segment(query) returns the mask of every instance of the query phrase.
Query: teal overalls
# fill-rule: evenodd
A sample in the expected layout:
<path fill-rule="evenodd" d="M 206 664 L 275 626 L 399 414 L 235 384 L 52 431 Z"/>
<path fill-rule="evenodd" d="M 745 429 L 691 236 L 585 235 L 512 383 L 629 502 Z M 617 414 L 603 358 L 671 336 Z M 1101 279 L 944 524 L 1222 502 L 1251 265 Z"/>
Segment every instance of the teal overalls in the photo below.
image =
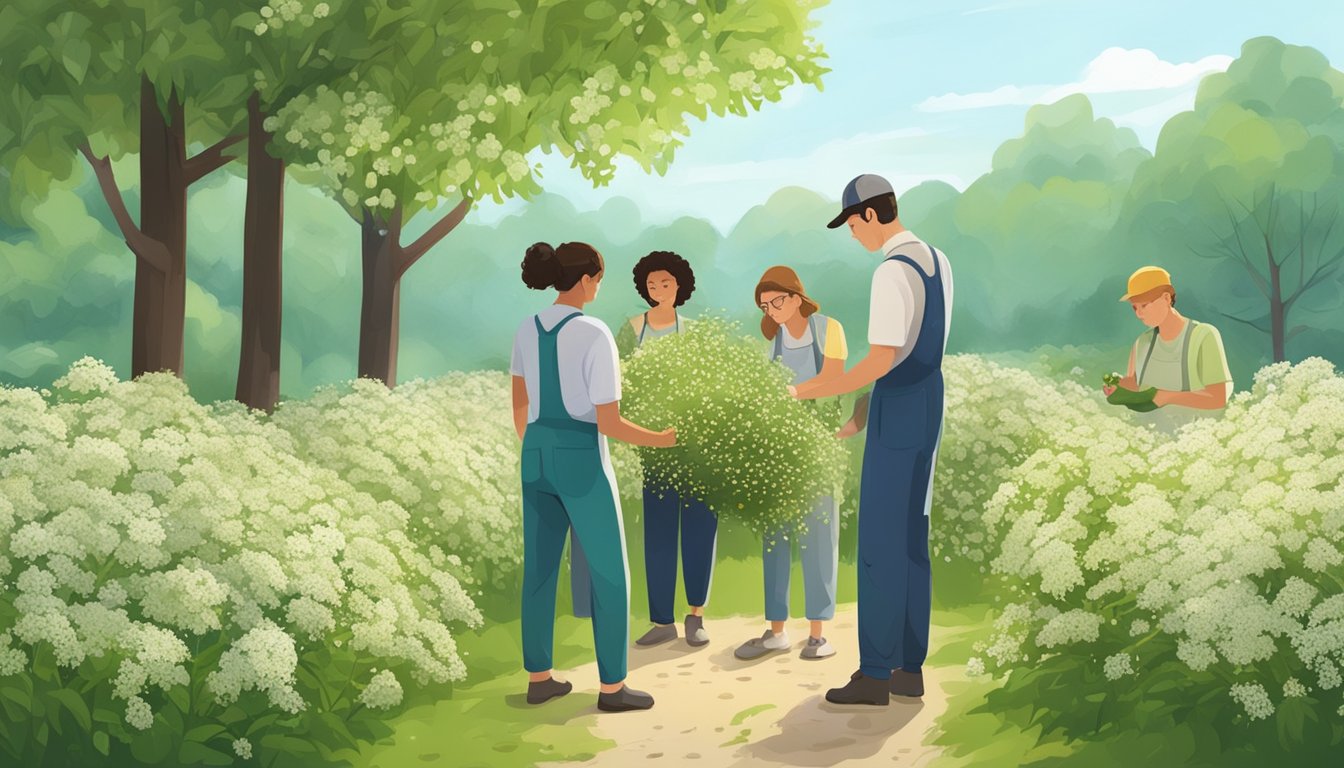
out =
<path fill-rule="evenodd" d="M 603 459 L 597 424 L 572 419 L 562 401 L 557 344 L 559 331 L 582 312 L 574 312 L 548 331 L 534 318 L 538 334 L 538 418 L 525 428 L 521 458 L 524 547 L 522 618 L 524 665 L 529 673 L 552 669 L 557 581 L 565 540 L 571 526 L 588 562 L 591 581 L 594 637 L 600 681 L 611 685 L 626 678 L 629 635 L 629 578 L 623 526 L 613 483 Z"/>

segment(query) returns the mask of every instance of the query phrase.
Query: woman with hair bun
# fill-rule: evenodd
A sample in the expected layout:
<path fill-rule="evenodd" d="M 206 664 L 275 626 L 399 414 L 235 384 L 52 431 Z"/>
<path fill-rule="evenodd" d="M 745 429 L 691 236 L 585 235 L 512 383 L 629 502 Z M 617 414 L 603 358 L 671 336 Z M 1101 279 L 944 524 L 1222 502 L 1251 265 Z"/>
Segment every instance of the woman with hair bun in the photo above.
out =
<path fill-rule="evenodd" d="M 588 243 L 569 242 L 555 248 L 540 242 L 528 248 L 521 266 L 523 283 L 534 290 L 557 290 L 554 304 L 523 321 L 515 336 L 511 365 L 513 417 L 520 440 L 524 547 L 522 622 L 524 666 L 529 673 L 528 703 L 539 704 L 572 691 L 572 685 L 552 676 L 556 591 L 564 540 L 572 528 L 576 554 L 581 547 L 591 575 L 591 602 L 596 653 L 601 684 L 597 707 L 605 712 L 650 709 L 653 697 L 625 686 L 629 629 L 629 578 L 621 513 L 606 437 L 648 447 L 669 447 L 675 444 L 675 429 L 654 432 L 629 422 L 620 415 L 620 372 L 614 339 L 604 323 L 583 314 L 582 308 L 597 296 L 604 269 L 602 256 Z"/>

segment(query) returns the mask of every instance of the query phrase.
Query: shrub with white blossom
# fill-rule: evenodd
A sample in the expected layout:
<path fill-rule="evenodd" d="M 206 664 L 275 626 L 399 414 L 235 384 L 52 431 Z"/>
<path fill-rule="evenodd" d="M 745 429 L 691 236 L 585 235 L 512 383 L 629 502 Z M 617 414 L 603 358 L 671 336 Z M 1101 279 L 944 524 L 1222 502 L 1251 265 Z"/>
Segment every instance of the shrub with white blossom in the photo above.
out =
<path fill-rule="evenodd" d="M 987 589 L 1001 604 L 993 637 L 978 646 L 976 666 L 1008 678 L 987 704 L 997 712 L 1021 712 L 1023 726 L 1042 726 L 1047 737 L 1098 743 L 1136 738 L 1145 730 L 1187 729 L 1193 734 L 1217 732 L 1224 748 L 1282 746 L 1304 756 L 1339 748 L 1344 739 L 1340 710 L 1344 697 L 1344 567 L 1344 378 L 1327 362 L 1316 357 L 1296 365 L 1278 364 L 1261 370 L 1251 390 L 1236 395 L 1221 418 L 1196 421 L 1170 437 L 1096 413 L 1098 395 L 1070 383 L 1043 388 L 1050 417 L 985 399 L 957 398 L 970 421 L 1041 419 L 1047 435 L 1017 448 L 1030 453 L 1010 469 L 978 520 L 989 547 L 965 549 L 962 567 L 985 561 L 993 575 Z M 964 508 L 958 517 L 961 535 L 975 527 Z M 1025 428 L 1002 437 L 1014 441 L 1031 431 Z"/>
<path fill-rule="evenodd" d="M 381 384 L 329 391 L 270 420 L 235 403 L 198 405 L 175 376 L 158 373 L 122 383 L 102 364 L 85 357 L 48 391 L 0 388 L 0 747 L 22 764 L 38 764 L 52 731 L 78 725 L 88 737 L 60 739 L 61 748 L 86 750 L 65 759 L 85 765 L 101 760 L 178 765 L 229 762 L 233 756 L 294 759 L 355 746 L 388 733 L 381 710 L 401 703 L 403 685 L 442 686 L 466 675 L 453 635 L 482 619 L 469 593 L 475 564 L 510 564 L 520 549 L 512 487 L 518 483 L 510 429 L 497 418 L 508 405 L 481 399 L 506 393 L 499 374 L 455 378 L 392 395 Z M 476 440 L 451 447 L 477 431 L 498 450 Z M 427 404 L 438 396 L 448 404 L 439 411 Z"/>

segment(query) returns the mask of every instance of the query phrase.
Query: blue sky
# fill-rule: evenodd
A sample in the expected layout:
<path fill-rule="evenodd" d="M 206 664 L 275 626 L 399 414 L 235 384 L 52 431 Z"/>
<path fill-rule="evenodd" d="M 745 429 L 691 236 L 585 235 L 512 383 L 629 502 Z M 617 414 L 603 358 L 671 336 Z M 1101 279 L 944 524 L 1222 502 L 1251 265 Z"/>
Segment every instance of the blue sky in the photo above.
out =
<path fill-rule="evenodd" d="M 915 3 L 902 0 L 835 0 L 814 14 L 821 24 L 813 33 L 829 55 L 823 91 L 795 85 L 780 103 L 766 105 L 758 114 L 696 122 L 666 177 L 645 174 L 633 163 L 622 163 L 612 184 L 596 190 L 557 155 L 539 155 L 547 191 L 566 196 L 581 209 L 595 209 L 611 196 L 627 196 L 639 203 L 646 222 L 662 222 L 688 214 L 708 219 L 723 230 L 781 186 L 799 185 L 837 196 L 847 180 L 860 172 L 878 172 L 892 181 L 898 193 L 926 179 L 942 179 L 961 189 L 988 169 L 995 147 L 1021 131 L 1028 106 L 1079 91 L 1090 94 L 1098 114 L 1134 129 L 1151 150 L 1163 121 L 1192 105 L 1199 76 L 1225 67 L 1247 39 L 1265 34 L 1322 51 L 1338 69 L 1344 65 L 1344 0 L 1278 0 L 1274 2 L 1187 0 L 1104 2 L 1097 0 L 950 0 Z M 479 217 L 492 222 L 521 203 L 483 204 Z"/>

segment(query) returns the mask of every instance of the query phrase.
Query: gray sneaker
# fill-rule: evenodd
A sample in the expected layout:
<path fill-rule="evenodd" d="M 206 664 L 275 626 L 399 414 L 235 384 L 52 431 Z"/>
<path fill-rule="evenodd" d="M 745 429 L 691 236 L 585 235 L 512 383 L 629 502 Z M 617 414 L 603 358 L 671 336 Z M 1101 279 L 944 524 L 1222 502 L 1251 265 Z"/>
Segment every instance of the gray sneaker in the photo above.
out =
<path fill-rule="evenodd" d="M 752 638 L 738 647 L 734 652 L 735 657 L 741 660 L 753 660 L 769 654 L 785 651 L 790 647 L 786 631 L 776 635 L 768 629 L 758 638 Z"/>
<path fill-rule="evenodd" d="M 655 645 L 678 638 L 677 628 L 673 624 L 665 625 L 655 625 L 641 637 L 636 640 L 636 643 L 641 646 L 650 646 Z"/>
<path fill-rule="evenodd" d="M 703 626 L 703 617 L 689 614 L 685 618 L 685 631 L 688 644 L 695 647 L 704 646 L 709 642 L 709 638 Z"/>
<path fill-rule="evenodd" d="M 809 637 L 804 647 L 800 653 L 800 658 L 810 660 L 817 660 L 835 655 L 836 651 L 828 642 L 824 637 L 818 638 Z"/>

